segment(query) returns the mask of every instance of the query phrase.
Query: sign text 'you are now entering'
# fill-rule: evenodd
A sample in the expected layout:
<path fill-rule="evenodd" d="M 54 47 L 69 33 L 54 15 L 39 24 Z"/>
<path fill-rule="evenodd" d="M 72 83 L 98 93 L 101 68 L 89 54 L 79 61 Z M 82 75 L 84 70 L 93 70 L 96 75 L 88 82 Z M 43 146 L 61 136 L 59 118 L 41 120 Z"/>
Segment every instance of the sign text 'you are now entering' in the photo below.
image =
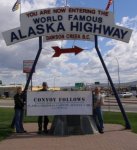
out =
<path fill-rule="evenodd" d="M 125 42 L 129 42 L 131 36 L 132 30 L 124 27 L 115 25 L 114 18 L 114 16 L 112 12 L 91 8 L 80 8 L 64 7 L 61 7 L 57 8 L 53 8 L 36 10 L 28 12 L 22 13 L 21 16 L 21 27 L 19 27 L 3 32 L 3 35 L 7 45 L 11 45 L 25 40 L 30 39 L 41 36 L 45 36 L 44 40 L 46 41 L 63 40 L 73 40 L 71 39 L 80 40 L 90 40 L 88 41 L 94 40 L 93 35 L 98 35 L 118 40 Z"/>

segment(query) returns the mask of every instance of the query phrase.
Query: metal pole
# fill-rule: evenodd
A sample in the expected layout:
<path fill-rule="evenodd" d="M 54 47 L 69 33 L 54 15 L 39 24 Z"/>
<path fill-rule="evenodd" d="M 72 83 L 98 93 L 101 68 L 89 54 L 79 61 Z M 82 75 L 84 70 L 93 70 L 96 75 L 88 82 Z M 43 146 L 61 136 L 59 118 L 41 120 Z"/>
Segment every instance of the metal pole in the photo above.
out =
<path fill-rule="evenodd" d="M 67 8 L 67 0 L 66 1 L 65 5 Z"/>
<path fill-rule="evenodd" d="M 28 79 L 28 73 L 26 73 L 26 83 Z"/>
<path fill-rule="evenodd" d="M 120 93 L 120 71 L 119 62 L 117 58 L 118 57 L 113 57 L 116 59 L 118 66 L 118 78 L 119 90 L 118 90 Z"/>
<path fill-rule="evenodd" d="M 54 92 L 55 90 L 55 78 L 57 77 L 54 77 Z"/>
<path fill-rule="evenodd" d="M 108 110 L 110 113 L 110 104 L 109 91 L 109 79 L 108 82 L 108 93 L 107 91 L 108 97 Z"/>
<path fill-rule="evenodd" d="M 31 92 L 32 90 L 32 85 L 33 87 L 32 82 L 32 77 L 31 80 Z"/>
<path fill-rule="evenodd" d="M 42 38 L 40 35 L 39 40 L 39 49 L 35 58 L 34 62 L 32 66 L 31 72 L 29 74 L 25 87 L 23 93 L 27 93 L 25 92 L 29 89 L 28 88 L 30 81 L 32 78 L 33 73 L 35 69 L 37 63 L 42 50 Z"/>
<path fill-rule="evenodd" d="M 95 37 L 95 46 L 96 50 L 101 62 L 103 67 L 105 71 L 111 86 L 113 91 L 118 104 L 122 114 L 125 121 L 125 125 L 126 129 L 131 129 L 131 125 L 130 124 L 127 116 L 124 109 L 119 97 L 115 88 L 112 80 L 110 76 L 106 66 L 103 59 L 98 47 L 98 39 L 96 34 Z"/>

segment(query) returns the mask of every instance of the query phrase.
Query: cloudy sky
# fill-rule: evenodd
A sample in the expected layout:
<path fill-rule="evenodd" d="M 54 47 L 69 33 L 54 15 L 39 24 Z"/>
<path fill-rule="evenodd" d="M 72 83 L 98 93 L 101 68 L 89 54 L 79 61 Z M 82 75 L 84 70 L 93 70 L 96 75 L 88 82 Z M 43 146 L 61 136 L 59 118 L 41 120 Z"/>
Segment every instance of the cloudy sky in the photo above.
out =
<path fill-rule="evenodd" d="M 76 82 L 93 83 L 97 81 L 102 82 L 102 83 L 107 82 L 107 78 L 94 47 L 94 42 L 84 41 L 55 41 L 53 42 L 43 43 L 43 49 L 36 67 L 36 71 L 33 76 L 33 85 L 40 85 L 44 80 L 48 82 L 49 86 L 61 86 L 74 85 Z M 135 0 L 128 1 L 122 0 L 115 0 L 115 5 L 110 7 L 110 11 L 114 12 L 115 16 L 115 23 L 118 25 L 129 28 L 133 30 L 131 38 L 129 43 L 126 43 L 114 40 L 101 37 L 99 39 L 99 46 L 100 50 L 110 74 L 112 78 L 114 83 L 118 83 L 118 64 L 119 66 L 120 82 L 126 82 L 133 81 L 137 80 L 137 19 L 137 13 L 136 9 L 137 1 Z M 17 83 L 26 84 L 26 75 L 23 71 L 23 60 L 32 60 L 35 58 L 38 48 L 38 38 L 33 39 L 18 43 L 10 46 L 6 46 L 5 42 L 2 36 L 2 32 L 15 28 L 20 26 L 20 17 L 19 19 L 20 10 L 12 12 L 12 8 L 16 0 L 0 0 L 0 40 L 0 80 L 2 80 L 3 84 L 10 84 Z M 21 7 L 21 11 L 22 13 L 27 11 L 44 8 L 60 7 L 65 6 L 66 2 L 65 0 L 22 0 Z M 71 7 L 87 7 L 101 9 L 105 9 L 108 0 L 68 0 L 67 5 Z M 78 46 L 84 49 L 84 51 L 77 55 L 71 54 L 64 54 L 56 58 L 51 58 L 54 53 L 52 46 L 59 46 L 64 48 L 73 47 L 74 45 Z"/>

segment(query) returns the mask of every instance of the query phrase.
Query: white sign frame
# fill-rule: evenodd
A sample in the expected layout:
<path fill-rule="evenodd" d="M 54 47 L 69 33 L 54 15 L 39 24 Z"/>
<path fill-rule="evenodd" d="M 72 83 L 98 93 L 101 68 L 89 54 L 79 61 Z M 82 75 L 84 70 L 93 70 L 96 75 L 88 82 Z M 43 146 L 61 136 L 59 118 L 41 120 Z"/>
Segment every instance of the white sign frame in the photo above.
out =
<path fill-rule="evenodd" d="M 52 115 L 91 115 L 93 114 L 92 97 L 92 92 L 90 91 L 42 91 L 34 92 L 28 91 L 27 94 L 27 115 L 29 116 Z"/>
<path fill-rule="evenodd" d="M 112 12 L 108 12 L 108 11 L 91 8 L 79 8 L 67 7 L 63 7 L 61 8 L 53 8 L 36 10 L 28 12 L 21 14 L 21 27 L 16 28 L 3 32 L 3 36 L 7 45 L 11 45 L 22 41 L 34 38 L 41 36 L 45 36 L 45 41 L 68 40 L 83 40 L 90 41 L 94 40 L 94 35 L 97 35 L 114 39 L 125 42 L 129 42 L 131 36 L 132 30 L 124 27 L 115 25 L 114 20 L 114 15 Z M 62 9 L 66 11 L 64 12 L 56 11 Z M 87 19 L 83 19 L 84 15 Z M 42 11 L 45 14 L 41 14 Z M 69 10 L 73 10 L 74 11 L 69 11 Z"/>

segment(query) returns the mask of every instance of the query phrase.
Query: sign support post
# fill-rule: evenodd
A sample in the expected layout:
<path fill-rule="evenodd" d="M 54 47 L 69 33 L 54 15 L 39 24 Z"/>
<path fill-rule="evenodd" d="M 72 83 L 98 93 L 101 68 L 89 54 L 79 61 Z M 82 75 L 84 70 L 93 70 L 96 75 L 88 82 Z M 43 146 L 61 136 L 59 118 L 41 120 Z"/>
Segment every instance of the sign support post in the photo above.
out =
<path fill-rule="evenodd" d="M 103 67 L 106 73 L 107 77 L 109 81 L 113 91 L 118 104 L 122 114 L 125 121 L 126 130 L 127 129 L 131 129 L 131 125 L 130 124 L 127 116 L 124 109 L 119 97 L 117 92 L 115 88 L 112 80 L 110 76 L 106 66 L 103 59 L 98 47 L 98 39 L 96 34 L 95 36 L 95 48 L 99 57 Z"/>
<path fill-rule="evenodd" d="M 26 84 L 29 76 L 29 73 L 26 73 Z M 32 92 L 32 76 L 31 78 L 31 83 L 30 88 Z"/>
<path fill-rule="evenodd" d="M 35 69 L 37 63 L 42 50 L 42 36 L 40 36 L 39 39 L 39 49 L 37 53 L 36 57 L 32 66 L 31 71 L 29 74 L 25 87 L 23 92 L 24 94 L 27 90 L 30 82 L 32 78 L 33 73 Z"/>

